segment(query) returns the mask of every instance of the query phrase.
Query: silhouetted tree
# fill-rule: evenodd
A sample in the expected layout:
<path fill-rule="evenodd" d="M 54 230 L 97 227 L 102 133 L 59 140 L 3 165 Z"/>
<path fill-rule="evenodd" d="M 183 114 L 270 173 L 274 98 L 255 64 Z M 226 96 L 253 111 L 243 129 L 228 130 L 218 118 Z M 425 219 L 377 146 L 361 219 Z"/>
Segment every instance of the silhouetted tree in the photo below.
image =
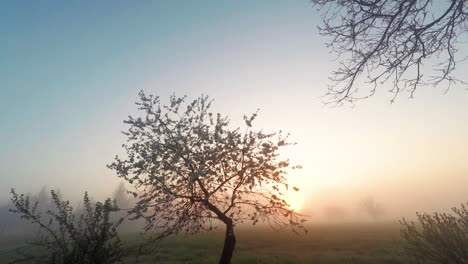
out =
<path fill-rule="evenodd" d="M 289 225 L 295 230 L 303 229 L 301 216 L 289 208 L 288 202 L 282 198 L 282 191 L 289 188 L 286 182 L 286 169 L 291 168 L 289 160 L 279 160 L 278 149 L 290 145 L 280 133 L 267 134 L 261 131 L 253 131 L 251 127 L 256 115 L 244 117 L 246 126 L 245 132 L 235 129 L 230 129 L 228 118 L 209 111 L 212 101 L 206 96 L 202 96 L 190 102 L 186 102 L 186 97 L 179 98 L 171 96 L 169 105 L 161 105 L 159 97 L 148 96 L 140 92 L 139 110 L 143 111 L 143 116 L 136 118 L 130 116 L 125 122 L 131 126 L 126 134 L 129 144 L 124 145 L 128 158 L 122 159 L 117 156 L 115 162 L 108 166 L 117 171 L 118 175 L 134 185 L 140 192 L 133 213 L 146 219 L 146 230 L 155 229 L 161 231 L 150 242 L 181 231 L 193 233 L 213 229 L 213 220 L 220 220 L 226 227 L 224 246 L 219 263 L 230 263 L 236 241 L 234 233 L 234 226 L 243 221 L 250 221 L 254 224 L 260 221 L 266 222 L 275 227 Z"/>
<path fill-rule="evenodd" d="M 453 75 L 457 64 L 462 58 L 457 60 L 457 52 L 464 43 L 458 41 L 468 34 L 468 2 L 464 0 L 347 0 L 311 0 L 323 13 L 323 26 L 319 28 L 321 34 L 332 39 L 327 44 L 340 58 L 340 67 L 333 72 L 332 83 L 325 98 L 326 102 L 340 104 L 368 97 L 374 94 L 378 86 L 384 83 L 391 83 L 394 101 L 398 94 L 403 91 L 409 92 L 412 98 L 418 86 L 446 83 L 448 88 L 453 84 L 458 83 L 467 84 Z M 358 93 L 366 85 L 367 91 Z M 424 63 L 432 65 L 428 67 L 423 67 Z"/>
<path fill-rule="evenodd" d="M 51 208 L 52 204 L 53 200 L 52 202 L 50 195 L 49 197 L 49 192 L 47 186 L 43 186 L 37 195 L 32 197 L 32 200 L 38 204 L 38 209 L 37 207 L 38 212 L 45 212 Z"/>
<path fill-rule="evenodd" d="M 111 213 L 119 209 L 108 199 L 103 203 L 98 202 L 92 204 L 86 192 L 83 199 L 83 210 L 82 214 L 76 214 L 68 201 L 62 201 L 59 196 L 54 190 L 50 191 L 51 197 L 55 208 L 43 213 L 38 210 L 40 207 L 39 202 L 32 201 L 30 197 L 22 194 L 18 194 L 13 190 L 11 190 L 13 207 L 10 211 L 17 214 L 22 218 L 29 221 L 34 225 L 38 226 L 40 232 L 37 238 L 30 245 L 41 250 L 29 250 L 25 252 L 23 258 L 13 262 L 17 262 L 39 263 L 62 264 L 109 264 L 114 263 L 122 258 L 121 244 L 116 231 L 116 223 L 111 222 Z"/>
<path fill-rule="evenodd" d="M 400 222 L 403 227 L 401 231 L 401 236 L 404 242 L 404 247 L 408 254 L 416 259 L 417 263 L 444 264 L 464 264 L 468 263 L 468 218 L 467 201 L 466 206 L 462 204 L 460 208 L 456 207 L 452 208 L 454 215 L 442 213 L 436 213 L 431 215 L 426 213 L 417 213 L 418 222 L 417 226 L 414 222 L 407 222 L 404 218 Z"/>
<path fill-rule="evenodd" d="M 135 221 L 127 221 L 130 215 L 131 209 L 135 204 L 134 197 L 130 196 L 128 191 L 125 186 L 124 182 L 120 182 L 116 189 L 113 193 L 114 200 L 119 208 L 120 211 L 113 214 L 114 220 L 120 222 L 119 231 L 123 231 L 127 232 L 131 230 L 135 230 L 138 225 Z"/>
<path fill-rule="evenodd" d="M 383 205 L 377 202 L 376 202 L 374 198 L 369 196 L 365 198 L 359 203 L 359 207 L 361 211 L 365 212 L 367 214 L 375 220 L 376 220 L 383 215 L 385 211 Z"/>
<path fill-rule="evenodd" d="M 131 208 L 132 206 L 131 198 L 125 185 L 123 182 L 120 182 L 116 189 L 113 193 L 113 197 L 116 203 L 119 208 L 125 210 Z"/>

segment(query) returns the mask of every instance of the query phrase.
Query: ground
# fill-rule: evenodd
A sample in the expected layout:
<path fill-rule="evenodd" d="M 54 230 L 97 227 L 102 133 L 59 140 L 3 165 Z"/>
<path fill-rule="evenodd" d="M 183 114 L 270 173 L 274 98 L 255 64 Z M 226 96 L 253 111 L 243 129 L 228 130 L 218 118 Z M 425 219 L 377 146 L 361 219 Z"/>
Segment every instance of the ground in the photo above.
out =
<path fill-rule="evenodd" d="M 286 231 L 276 231 L 263 227 L 239 227 L 236 232 L 237 238 L 237 244 L 234 256 L 233 263 L 307 263 L 322 264 L 345 263 L 390 263 L 394 264 L 401 263 L 411 263 L 401 249 L 401 243 L 399 239 L 399 226 L 395 224 L 383 223 L 378 224 L 372 223 L 364 224 L 335 224 L 309 225 L 307 234 L 299 235 Z M 168 239 L 151 249 L 151 254 L 147 254 L 137 258 L 133 253 L 125 259 L 125 263 L 165 263 L 169 264 L 176 263 L 217 263 L 218 258 L 221 251 L 224 233 L 220 231 L 206 234 L 190 235 L 179 235 Z M 1 245 L 0 254 L 0 264 L 6 263 L 14 257 L 13 249 L 22 245 L 17 241 L 12 241 L 8 243 L 4 241 Z M 137 240 L 136 234 L 122 234 L 122 239 L 127 247 L 135 244 Z"/>

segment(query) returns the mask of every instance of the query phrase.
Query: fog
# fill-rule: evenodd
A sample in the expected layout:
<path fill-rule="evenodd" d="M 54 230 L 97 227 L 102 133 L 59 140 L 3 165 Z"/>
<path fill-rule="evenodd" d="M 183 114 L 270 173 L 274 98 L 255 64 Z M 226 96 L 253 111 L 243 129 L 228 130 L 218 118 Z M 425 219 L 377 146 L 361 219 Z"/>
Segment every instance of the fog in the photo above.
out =
<path fill-rule="evenodd" d="M 163 6 L 158 1 L 129 7 L 88 7 L 96 12 L 92 15 L 58 5 L 48 11 L 40 6 L 31 6 L 33 15 L 21 12 L 8 18 L 16 27 L 8 32 L 9 43 L 5 68 L 9 71 L 0 78 L 0 136 L 2 143 L 0 154 L 0 228 L 7 229 L 16 221 L 7 211 L 10 187 L 21 193 L 38 194 L 44 185 L 49 189 L 60 189 L 64 197 L 76 204 L 86 190 L 96 200 L 111 197 L 121 180 L 107 166 L 121 150 L 126 138 L 120 133 L 127 128 L 122 122 L 129 114 L 139 113 L 134 103 L 140 90 L 159 95 L 166 103 L 170 94 L 187 95 L 190 99 L 205 93 L 215 99 L 214 110 L 231 117 L 233 127 L 241 126 L 242 116 L 260 109 L 255 128 L 271 131 L 282 130 L 291 133 L 291 139 L 298 143 L 282 154 L 296 164 L 302 165 L 303 169 L 290 174 L 290 183 L 301 188 L 294 201 L 301 204 L 299 211 L 307 216 L 310 222 L 396 221 L 401 217 L 412 217 L 417 212 L 444 212 L 468 199 L 468 121 L 468 94 L 464 88 L 455 85 L 444 95 L 444 89 L 428 87 L 417 91 L 414 99 L 408 99 L 409 94 L 403 94 L 392 105 L 386 84 L 371 98 L 358 102 L 355 106 L 329 107 L 324 105 L 321 98 L 329 82 L 328 77 L 336 65 L 315 28 L 320 19 L 306 1 L 256 1 L 252 3 L 212 3 L 211 7 L 194 14 L 190 6 Z M 381 209 L 378 216 L 372 217 L 361 208 L 362 202 L 371 198 Z M 459 64 L 458 72 L 468 72 L 467 64 Z M 175 12 L 181 16 L 167 16 Z M 80 15 L 86 19 L 77 21 Z"/>
<path fill-rule="evenodd" d="M 383 181 L 379 184 L 347 187 L 325 187 L 307 193 L 312 187 L 306 186 L 293 196 L 286 195 L 285 197 L 293 197 L 294 201 L 301 203 L 297 211 L 305 216 L 308 224 L 368 223 L 372 224 L 379 223 L 397 223 L 403 217 L 414 220 L 416 212 L 450 212 L 450 207 L 457 206 L 466 201 L 468 181 L 465 173 L 462 171 L 458 174 L 453 173 L 448 176 L 444 173 L 426 173 L 419 177 L 415 177 L 414 174 L 402 175 L 391 180 Z M 0 234 L 8 236 L 29 235 L 33 229 L 28 223 L 9 211 L 13 207 L 6 198 L 0 205 Z M 136 200 L 118 188 L 132 189 L 122 181 L 116 181 L 111 192 L 90 193 L 92 200 L 101 200 L 107 197 L 115 199 L 121 208 L 131 208 Z M 17 192 L 23 192 L 31 196 L 32 200 L 54 209 L 49 196 L 50 187 L 44 186 L 39 188 L 31 187 L 25 191 L 18 188 Z M 140 231 L 143 226 L 141 221 L 134 221 L 126 220 L 121 228 L 125 231 Z M 80 208 L 80 198 L 62 193 L 63 200 L 69 199 L 75 208 Z"/>

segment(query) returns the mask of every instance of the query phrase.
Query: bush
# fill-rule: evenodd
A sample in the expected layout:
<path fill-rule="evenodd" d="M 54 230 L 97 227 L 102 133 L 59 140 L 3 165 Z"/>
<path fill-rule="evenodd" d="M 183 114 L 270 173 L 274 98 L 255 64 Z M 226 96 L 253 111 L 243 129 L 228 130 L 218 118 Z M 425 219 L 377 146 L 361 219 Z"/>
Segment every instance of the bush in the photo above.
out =
<path fill-rule="evenodd" d="M 18 194 L 13 190 L 11 190 L 12 196 L 11 200 L 15 209 L 10 209 L 10 211 L 17 214 L 22 218 L 27 220 L 39 228 L 39 232 L 35 240 L 29 243 L 32 248 L 29 248 L 22 258 L 15 261 L 15 263 L 20 262 L 57 264 L 101 264 L 114 263 L 122 258 L 121 244 L 116 229 L 118 222 L 112 222 L 110 214 L 118 210 L 117 206 L 109 198 L 103 203 L 99 202 L 93 203 L 86 192 L 83 198 L 83 207 L 80 213 L 73 210 L 69 201 L 62 201 L 58 194 L 54 191 L 50 191 L 54 209 L 50 209 L 45 212 L 38 211 L 39 206 L 39 202 L 31 202 L 31 198 L 22 194 Z"/>
<path fill-rule="evenodd" d="M 436 213 L 431 215 L 426 213 L 416 213 L 420 225 L 416 225 L 413 221 L 409 223 L 404 219 L 400 222 L 403 226 L 401 233 L 402 238 L 405 242 L 404 247 L 408 254 L 416 259 L 417 263 L 430 263 L 453 264 L 468 264 L 468 203 L 467 201 L 466 206 L 463 203 L 460 208 L 454 207 L 452 210 L 454 214 Z"/>

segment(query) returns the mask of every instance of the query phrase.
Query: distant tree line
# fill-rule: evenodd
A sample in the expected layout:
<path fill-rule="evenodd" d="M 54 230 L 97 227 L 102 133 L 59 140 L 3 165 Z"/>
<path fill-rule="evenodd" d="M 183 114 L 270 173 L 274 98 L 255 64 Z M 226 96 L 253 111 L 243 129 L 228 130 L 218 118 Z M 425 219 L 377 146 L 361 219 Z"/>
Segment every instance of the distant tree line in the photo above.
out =
<path fill-rule="evenodd" d="M 5 237 L 16 238 L 28 236 L 36 231 L 36 227 L 24 221 L 20 221 L 19 216 L 11 213 L 10 210 L 15 208 L 12 203 L 0 205 L 0 236 Z M 44 186 L 36 193 L 24 195 L 29 197 L 29 202 L 33 204 L 37 203 L 36 211 L 43 214 L 50 210 L 55 210 L 56 208 L 53 199 L 49 192 L 53 191 L 59 200 L 63 200 L 63 195 L 61 189 L 52 190 L 45 186 Z M 128 213 L 124 209 L 132 208 L 135 203 L 135 199 L 130 195 L 129 195 L 124 183 L 120 182 L 113 193 L 111 200 L 115 201 L 117 206 L 120 208 L 119 211 L 112 214 L 113 219 L 118 220 L 128 217 Z M 74 207 L 74 211 L 79 214 L 83 212 L 83 201 L 76 201 L 76 205 Z M 133 225 L 126 221 L 119 227 L 120 229 L 131 230 Z"/>
<path fill-rule="evenodd" d="M 356 208 L 356 214 L 363 214 L 367 217 L 375 221 L 382 219 L 385 213 L 385 208 L 383 204 L 376 201 L 374 197 L 368 196 L 358 201 Z M 352 212 L 339 204 L 331 204 L 323 207 L 323 214 L 328 221 L 342 221 L 347 219 Z"/>

